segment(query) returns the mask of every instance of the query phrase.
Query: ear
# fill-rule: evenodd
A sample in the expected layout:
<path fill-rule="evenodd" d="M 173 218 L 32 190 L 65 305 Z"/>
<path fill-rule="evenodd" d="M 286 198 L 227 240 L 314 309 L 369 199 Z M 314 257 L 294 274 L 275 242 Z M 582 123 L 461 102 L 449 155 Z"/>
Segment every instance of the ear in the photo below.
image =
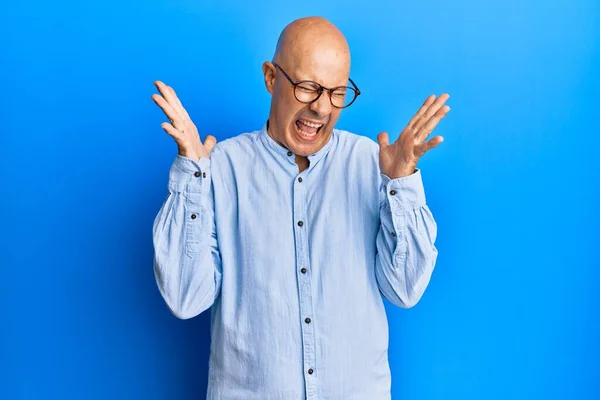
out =
<path fill-rule="evenodd" d="M 265 85 L 267 90 L 270 94 L 273 94 L 274 90 L 275 82 L 275 66 L 270 62 L 267 61 L 263 63 L 262 67 L 264 78 Z"/>

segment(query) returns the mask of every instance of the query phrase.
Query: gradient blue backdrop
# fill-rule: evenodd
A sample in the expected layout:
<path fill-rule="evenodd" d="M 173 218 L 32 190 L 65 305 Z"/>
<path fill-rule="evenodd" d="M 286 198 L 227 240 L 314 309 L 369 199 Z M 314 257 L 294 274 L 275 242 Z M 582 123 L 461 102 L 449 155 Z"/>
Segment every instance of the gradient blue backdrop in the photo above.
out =
<path fill-rule="evenodd" d="M 600 78 L 600 4 L 597 0 L 521 1 L 304 1 L 299 3 L 246 1 L 97 1 L 5 2 L 0 7 L 1 159 L 0 399 L 199 399 L 205 396 L 209 345 L 209 314 L 184 322 L 170 315 L 157 290 L 152 271 L 151 224 L 167 193 L 167 171 L 177 151 L 174 142 L 159 126 L 166 119 L 150 99 L 157 78 L 175 87 L 202 133 L 211 133 L 222 139 L 260 127 L 266 118 L 270 99 L 261 79 L 261 63 L 271 57 L 279 31 L 294 18 L 313 14 L 327 16 L 346 33 L 353 53 L 352 76 L 364 94 L 343 114 L 338 126 L 373 138 L 384 129 L 395 137 L 429 93 L 449 92 L 452 111 L 436 130 L 446 140 L 420 161 L 429 204 L 439 224 L 439 260 L 427 292 L 416 307 L 407 311 L 386 304 L 390 321 L 390 355 L 394 400 L 474 399 L 600 399 L 599 245 L 600 241 L 598 130 Z"/>

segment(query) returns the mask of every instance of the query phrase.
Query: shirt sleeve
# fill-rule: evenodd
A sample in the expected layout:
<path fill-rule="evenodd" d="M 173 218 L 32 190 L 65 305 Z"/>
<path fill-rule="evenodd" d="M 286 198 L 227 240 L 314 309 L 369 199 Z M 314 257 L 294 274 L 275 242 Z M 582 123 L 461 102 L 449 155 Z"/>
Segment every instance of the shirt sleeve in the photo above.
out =
<path fill-rule="evenodd" d="M 438 252 L 434 244 L 437 233 L 437 225 L 430 210 L 427 206 L 420 169 L 415 169 L 414 173 L 405 177 L 392 179 L 380 172 L 380 225 L 376 243 L 377 247 L 376 276 L 379 288 L 383 295 L 391 302 L 397 306 L 404 308 L 413 307 L 421 298 L 430 280 L 436 261 Z"/>
<path fill-rule="evenodd" d="M 153 223 L 154 273 L 160 293 L 173 314 L 182 319 L 192 318 L 210 307 L 220 292 L 222 271 L 220 253 L 218 247 L 214 214 L 214 193 L 211 182 L 210 158 L 201 158 L 198 162 L 178 154 L 170 167 L 168 186 L 168 194 Z"/>

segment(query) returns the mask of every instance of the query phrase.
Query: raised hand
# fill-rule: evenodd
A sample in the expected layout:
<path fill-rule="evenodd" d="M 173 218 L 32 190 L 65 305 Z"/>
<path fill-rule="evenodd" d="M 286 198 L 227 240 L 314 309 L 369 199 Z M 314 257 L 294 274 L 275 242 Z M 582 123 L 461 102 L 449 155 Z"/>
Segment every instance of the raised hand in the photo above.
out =
<path fill-rule="evenodd" d="M 387 132 L 381 132 L 377 137 L 380 146 L 379 161 L 381 172 L 393 179 L 410 175 L 414 172 L 417 163 L 421 156 L 431 149 L 435 147 L 443 141 L 443 136 L 436 136 L 426 142 L 424 141 L 430 134 L 442 118 L 450 111 L 450 106 L 443 106 L 450 96 L 447 94 L 442 94 L 436 99 L 436 95 L 430 95 L 418 111 L 403 130 L 398 138 L 394 143 L 390 145 Z"/>
<path fill-rule="evenodd" d="M 201 142 L 198 131 L 187 112 L 178 98 L 174 90 L 169 86 L 160 81 L 153 82 L 161 94 L 154 94 L 150 97 L 163 111 L 171 123 L 164 122 L 160 125 L 169 135 L 173 137 L 178 147 L 179 154 L 197 161 L 202 157 L 208 158 L 216 143 L 216 138 L 209 134 L 205 139 L 204 144 Z"/>

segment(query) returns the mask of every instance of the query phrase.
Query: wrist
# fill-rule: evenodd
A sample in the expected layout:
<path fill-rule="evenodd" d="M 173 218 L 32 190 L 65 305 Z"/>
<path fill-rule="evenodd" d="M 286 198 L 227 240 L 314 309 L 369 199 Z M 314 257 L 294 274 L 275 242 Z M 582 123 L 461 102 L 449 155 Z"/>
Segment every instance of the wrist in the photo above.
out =
<path fill-rule="evenodd" d="M 409 176 L 413 174 L 417 171 L 415 166 L 411 168 L 405 168 L 398 170 L 386 172 L 382 172 L 386 175 L 391 179 L 395 179 L 404 177 Z"/>
<path fill-rule="evenodd" d="M 183 149 L 180 149 L 179 152 L 178 152 L 180 156 L 191 159 L 196 162 L 198 162 L 200 158 L 200 157 L 196 152 L 192 151 L 187 151 Z"/>

